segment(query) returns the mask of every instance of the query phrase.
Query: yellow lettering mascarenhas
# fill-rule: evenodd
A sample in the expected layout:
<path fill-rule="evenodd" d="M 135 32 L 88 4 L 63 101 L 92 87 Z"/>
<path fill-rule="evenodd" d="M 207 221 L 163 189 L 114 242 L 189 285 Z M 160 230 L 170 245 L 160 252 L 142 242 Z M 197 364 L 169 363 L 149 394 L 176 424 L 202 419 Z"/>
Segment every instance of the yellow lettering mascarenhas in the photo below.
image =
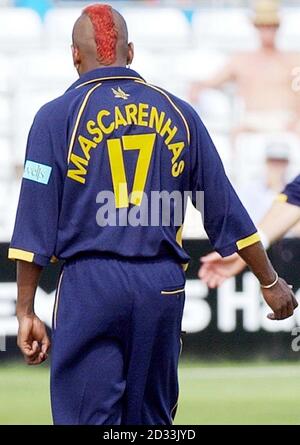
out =
<path fill-rule="evenodd" d="M 70 164 L 72 164 L 77 168 L 75 169 L 69 169 L 67 175 L 69 178 L 80 183 L 85 184 L 86 178 L 85 180 L 86 173 L 87 175 L 87 170 L 84 166 L 88 167 L 88 161 L 85 159 L 73 153 L 72 152 L 70 159 Z"/>
<path fill-rule="evenodd" d="M 113 132 L 120 127 L 137 126 L 152 129 L 162 138 L 171 155 L 171 173 L 173 177 L 177 177 L 181 175 L 185 167 L 185 162 L 180 158 L 185 147 L 185 141 L 176 141 L 176 136 L 178 132 L 178 128 L 173 123 L 172 119 L 166 115 L 166 111 L 159 111 L 156 106 L 151 106 L 146 103 L 130 103 L 122 106 L 115 106 L 114 110 L 101 109 L 95 116 L 95 120 L 88 120 L 85 126 L 85 134 L 79 134 L 77 138 L 77 146 L 80 152 L 76 154 L 72 152 L 67 176 L 78 183 L 85 184 L 89 163 L 93 157 L 92 153 L 103 141 L 105 137 L 109 139 Z M 146 132 L 143 128 L 142 133 Z"/>
<path fill-rule="evenodd" d="M 94 121 L 91 120 L 87 122 L 87 130 L 89 134 L 93 136 L 94 135 L 93 141 L 97 144 L 99 144 L 103 139 L 103 133 L 99 127 L 96 127 L 97 123 Z"/>
<path fill-rule="evenodd" d="M 97 116 L 97 122 L 100 129 L 104 134 L 108 134 L 107 135 L 112 133 L 115 127 L 115 123 L 113 122 L 112 122 L 107 126 L 105 126 L 103 122 L 103 118 L 106 117 L 110 116 L 111 113 L 107 110 L 104 109 L 99 112 Z"/>
<path fill-rule="evenodd" d="M 126 120 L 122 114 L 122 113 L 119 107 L 116 107 L 115 110 L 115 127 L 117 130 L 120 126 L 124 126 L 128 125 Z"/>
<path fill-rule="evenodd" d="M 86 160 L 89 161 L 91 156 L 90 155 L 90 150 L 97 147 L 97 143 L 94 142 L 81 135 L 78 137 L 78 141 L 80 145 L 82 151 L 84 155 Z"/>
<path fill-rule="evenodd" d="M 177 162 L 172 165 L 172 173 L 173 177 L 177 177 L 184 171 L 185 163 L 182 159 L 178 164 Z"/>
<path fill-rule="evenodd" d="M 171 161 L 172 163 L 172 175 L 173 177 L 177 177 L 183 172 L 185 164 L 183 160 L 182 160 L 178 163 L 177 161 L 181 154 L 183 150 L 185 145 L 184 142 L 179 142 L 168 145 L 168 149 L 172 152 L 173 156 Z"/>
<path fill-rule="evenodd" d="M 136 104 L 129 104 L 125 106 L 126 118 L 128 125 L 135 124 L 133 125 L 137 125 L 137 119 L 138 109 Z"/>
<path fill-rule="evenodd" d="M 151 128 L 155 128 L 156 132 L 159 133 L 160 133 L 165 119 L 165 112 L 161 112 L 159 113 L 156 107 L 152 107 L 150 112 L 149 123 L 149 127 Z"/>
<path fill-rule="evenodd" d="M 138 109 L 138 125 L 143 126 L 147 126 L 149 125 L 148 120 L 146 120 L 148 117 L 148 111 L 149 106 L 148 104 L 140 103 Z"/>
<path fill-rule="evenodd" d="M 171 127 L 172 123 L 170 117 L 164 125 L 160 133 L 160 134 L 163 138 L 167 133 L 167 137 L 165 140 L 165 144 L 168 145 L 169 145 L 174 138 L 178 130 L 176 126 L 172 127 L 174 128 Z"/>

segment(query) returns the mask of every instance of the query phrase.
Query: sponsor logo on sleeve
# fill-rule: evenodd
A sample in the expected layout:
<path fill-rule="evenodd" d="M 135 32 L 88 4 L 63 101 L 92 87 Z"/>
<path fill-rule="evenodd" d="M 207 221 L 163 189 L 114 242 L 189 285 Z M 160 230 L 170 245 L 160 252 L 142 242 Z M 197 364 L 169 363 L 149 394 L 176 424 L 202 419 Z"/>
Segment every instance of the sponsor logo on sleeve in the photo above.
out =
<path fill-rule="evenodd" d="M 47 185 L 49 181 L 52 170 L 52 167 L 51 167 L 47 165 L 38 163 L 33 161 L 27 160 L 25 164 L 24 175 L 23 173 L 23 178 L 26 179 L 43 184 Z"/>

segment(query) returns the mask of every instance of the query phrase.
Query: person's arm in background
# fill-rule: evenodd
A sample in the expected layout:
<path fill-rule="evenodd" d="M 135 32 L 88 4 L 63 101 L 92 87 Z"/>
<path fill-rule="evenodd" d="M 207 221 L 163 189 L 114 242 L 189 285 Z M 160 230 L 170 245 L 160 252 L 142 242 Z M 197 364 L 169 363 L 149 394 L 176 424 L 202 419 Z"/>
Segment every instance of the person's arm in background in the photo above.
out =
<path fill-rule="evenodd" d="M 216 74 L 211 78 L 199 81 L 195 81 L 191 83 L 189 91 L 189 98 L 192 103 L 196 103 L 200 92 L 206 89 L 218 89 L 227 83 L 232 81 L 235 79 L 236 71 L 235 67 L 236 63 L 234 57 Z"/>
<path fill-rule="evenodd" d="M 283 237 L 290 229 L 300 221 L 300 175 L 294 181 L 287 185 L 284 191 L 273 204 L 262 220 L 258 227 L 261 234 L 263 245 L 267 248 L 272 244 Z M 243 271 L 247 265 L 241 256 L 236 254 L 223 258 L 215 251 L 201 258 L 202 265 L 200 267 L 198 275 L 201 280 L 207 284 L 211 289 L 219 286 L 227 279 Z"/>
<path fill-rule="evenodd" d="M 28 365 L 34 365 L 40 364 L 47 359 L 48 353 L 50 346 L 50 341 L 48 337 L 45 325 L 37 316 L 34 311 L 34 300 L 36 291 L 42 268 L 42 267 L 36 264 L 23 261 L 17 261 L 17 277 L 18 291 L 16 313 L 19 324 L 18 337 L 18 345 Z"/>
<path fill-rule="evenodd" d="M 265 237 L 265 243 L 267 247 L 283 237 L 289 230 L 299 222 L 300 218 L 300 206 L 291 204 L 287 202 L 281 202 L 277 199 L 273 204 L 260 223 L 259 228 L 262 234 L 262 237 Z"/>
<path fill-rule="evenodd" d="M 202 215 L 205 229 L 211 242 L 215 249 L 220 255 L 225 257 L 237 252 L 249 266 L 261 285 L 264 299 L 274 312 L 267 317 L 274 320 L 284 319 L 292 315 L 297 304 L 292 291 L 288 284 L 277 275 L 261 243 L 260 238 L 252 221 L 233 188 L 225 173 L 221 160 L 207 131 L 197 114 L 192 109 L 192 116 L 190 120 L 191 128 L 191 143 L 190 147 L 192 171 L 191 180 L 191 190 L 193 190 L 193 204 L 197 203 L 197 192 L 204 191 L 204 203 Z"/>

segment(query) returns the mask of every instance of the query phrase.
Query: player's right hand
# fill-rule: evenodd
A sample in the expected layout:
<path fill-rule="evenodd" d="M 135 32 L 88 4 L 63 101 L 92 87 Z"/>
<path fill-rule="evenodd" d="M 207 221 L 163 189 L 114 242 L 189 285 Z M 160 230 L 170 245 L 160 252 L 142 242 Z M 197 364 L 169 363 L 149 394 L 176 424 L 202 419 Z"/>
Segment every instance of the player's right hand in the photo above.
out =
<path fill-rule="evenodd" d="M 236 275 L 242 271 L 246 266 L 246 264 L 237 253 L 230 256 L 223 258 L 216 252 L 213 252 L 199 259 L 202 263 L 199 269 L 198 273 L 198 277 L 211 288 L 215 288 L 220 286 L 226 279 Z"/>
<path fill-rule="evenodd" d="M 50 341 L 48 337 L 45 325 L 35 314 L 30 315 L 25 315 L 18 318 L 19 323 L 18 338 L 17 343 L 23 355 L 25 360 L 28 365 L 37 365 L 42 363 L 46 360 L 48 356 L 48 352 L 50 348 Z"/>

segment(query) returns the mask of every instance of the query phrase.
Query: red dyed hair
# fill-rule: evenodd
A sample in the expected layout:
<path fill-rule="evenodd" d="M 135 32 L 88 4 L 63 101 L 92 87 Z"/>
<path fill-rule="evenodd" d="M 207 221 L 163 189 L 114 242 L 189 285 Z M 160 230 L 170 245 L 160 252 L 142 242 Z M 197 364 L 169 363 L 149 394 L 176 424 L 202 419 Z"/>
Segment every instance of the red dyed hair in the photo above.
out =
<path fill-rule="evenodd" d="M 107 5 L 100 5 L 97 4 L 86 7 L 83 11 L 86 15 L 87 14 L 91 21 L 94 29 L 97 48 L 97 52 L 99 59 L 100 63 L 104 65 L 110 65 L 114 63 L 116 59 L 116 49 L 118 34 L 114 21 L 113 16 L 112 10 L 111 6 Z"/>

